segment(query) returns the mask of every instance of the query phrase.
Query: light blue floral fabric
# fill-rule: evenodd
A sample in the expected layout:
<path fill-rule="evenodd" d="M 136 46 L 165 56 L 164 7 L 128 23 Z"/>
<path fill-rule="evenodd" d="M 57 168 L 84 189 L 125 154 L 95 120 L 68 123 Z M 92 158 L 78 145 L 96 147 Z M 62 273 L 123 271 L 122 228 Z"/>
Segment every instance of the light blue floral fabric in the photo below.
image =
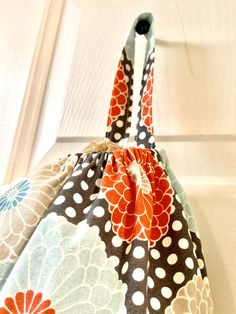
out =
<path fill-rule="evenodd" d="M 4 305 L 3 301 L 9 295 L 14 295 L 19 291 L 44 291 L 41 302 L 51 301 L 50 307 L 47 308 L 48 312 L 52 306 L 56 313 L 71 314 L 79 314 L 78 309 L 83 313 L 122 313 L 122 307 L 124 304 L 127 285 L 123 283 L 119 280 L 118 275 L 114 268 L 113 259 L 107 257 L 104 244 L 99 237 L 99 230 L 97 226 L 89 227 L 85 220 L 76 226 L 68 222 L 64 217 L 58 216 L 54 213 L 52 213 L 42 220 L 22 254 L 13 270 L 7 280 L 0 294 L 0 306 Z"/>
<path fill-rule="evenodd" d="M 22 251 L 40 220 L 61 188 L 64 184 L 66 179 L 71 175 L 77 160 L 77 156 L 72 156 L 68 157 L 62 158 L 46 165 L 40 169 L 33 171 L 26 177 L 17 179 L 9 185 L 3 188 L 3 193 L 0 197 L 0 291 Z"/>

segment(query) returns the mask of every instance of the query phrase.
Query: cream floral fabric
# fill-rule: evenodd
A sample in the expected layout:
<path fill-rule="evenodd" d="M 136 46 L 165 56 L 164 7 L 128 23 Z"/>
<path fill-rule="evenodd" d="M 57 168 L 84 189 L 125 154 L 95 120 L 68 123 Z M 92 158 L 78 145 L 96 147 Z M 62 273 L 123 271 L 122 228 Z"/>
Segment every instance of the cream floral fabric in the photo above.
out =
<path fill-rule="evenodd" d="M 185 313 L 204 314 L 213 314 L 213 306 L 208 278 L 206 276 L 203 280 L 202 276 L 194 275 L 193 279 L 187 282 L 187 284 L 179 290 L 175 298 L 172 302 L 170 306 L 165 310 L 165 314 L 181 314 Z"/>
<path fill-rule="evenodd" d="M 77 160 L 77 156 L 69 156 L 71 157 L 62 158 L 55 162 L 49 164 L 25 177 L 15 181 L 5 189 L 5 193 L 0 196 L 0 274 L 0 289 L 4 280 L 5 274 L 7 274 L 13 265 L 29 239 L 40 219 L 53 201 L 62 187 L 65 183 L 67 179 L 71 175 Z"/>

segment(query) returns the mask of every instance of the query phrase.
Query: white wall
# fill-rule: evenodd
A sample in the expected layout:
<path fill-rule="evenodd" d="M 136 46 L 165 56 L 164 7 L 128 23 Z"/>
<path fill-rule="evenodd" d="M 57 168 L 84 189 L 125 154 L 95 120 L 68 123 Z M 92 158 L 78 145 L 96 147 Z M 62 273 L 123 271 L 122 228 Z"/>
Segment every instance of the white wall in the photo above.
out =
<path fill-rule="evenodd" d="M 4 178 L 10 153 L 12 146 L 20 111 L 24 96 L 33 55 L 44 7 L 45 0 L 0 0 L 0 145 L 1 149 L 0 158 L 0 183 L 2 183 Z M 20 151 L 19 156 L 20 159 Z"/>

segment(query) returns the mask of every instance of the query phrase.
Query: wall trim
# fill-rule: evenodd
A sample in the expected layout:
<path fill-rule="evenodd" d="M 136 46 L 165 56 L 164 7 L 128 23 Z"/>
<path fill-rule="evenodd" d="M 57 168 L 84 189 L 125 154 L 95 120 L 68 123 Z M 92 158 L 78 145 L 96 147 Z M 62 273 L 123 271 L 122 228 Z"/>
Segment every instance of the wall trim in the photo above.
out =
<path fill-rule="evenodd" d="M 65 0 L 46 0 L 45 7 L 41 23 L 33 57 L 31 67 L 19 118 L 8 164 L 5 176 L 4 183 L 9 183 L 15 178 L 26 175 L 29 169 L 32 152 L 38 125 L 48 78 L 53 57 L 57 36 L 59 30 L 64 4 Z"/>

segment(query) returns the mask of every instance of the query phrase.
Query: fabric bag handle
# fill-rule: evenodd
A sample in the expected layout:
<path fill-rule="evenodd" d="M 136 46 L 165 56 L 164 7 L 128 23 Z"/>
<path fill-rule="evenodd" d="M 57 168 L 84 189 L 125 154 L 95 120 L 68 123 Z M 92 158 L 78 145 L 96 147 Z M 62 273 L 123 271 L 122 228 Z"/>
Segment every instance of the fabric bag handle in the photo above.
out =
<path fill-rule="evenodd" d="M 136 144 L 140 147 L 155 148 L 155 142 L 152 118 L 152 99 L 153 87 L 154 65 L 155 43 L 155 39 L 153 17 L 151 13 L 147 12 L 139 15 L 135 20 L 132 26 L 121 55 L 115 77 L 109 111 L 107 122 L 106 138 L 113 142 L 117 143 L 122 146 L 126 146 L 128 142 L 131 122 L 133 99 L 133 79 L 134 69 L 135 47 L 135 41 L 136 33 L 145 35 L 147 41 L 142 76 L 138 114 L 135 137 Z"/>

